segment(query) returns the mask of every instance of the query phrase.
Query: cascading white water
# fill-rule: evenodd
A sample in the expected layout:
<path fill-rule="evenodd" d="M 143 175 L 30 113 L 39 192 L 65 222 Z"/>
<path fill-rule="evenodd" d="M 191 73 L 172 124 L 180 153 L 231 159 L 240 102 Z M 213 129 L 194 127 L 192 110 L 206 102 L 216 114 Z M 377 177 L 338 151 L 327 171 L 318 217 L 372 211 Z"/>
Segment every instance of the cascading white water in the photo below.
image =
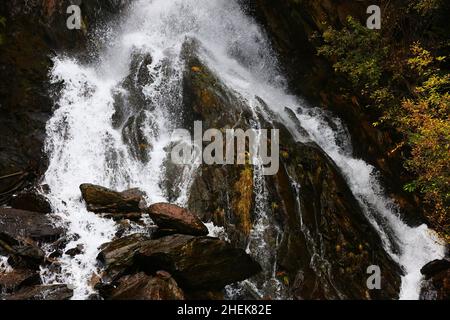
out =
<path fill-rule="evenodd" d="M 394 203 L 385 197 L 373 167 L 361 160 L 352 158 L 348 148 L 338 142 L 347 139 L 342 128 L 335 130 L 329 126 L 320 110 L 311 109 L 300 100 L 287 94 L 284 88 L 284 80 L 276 68 L 276 58 L 258 25 L 244 14 L 238 4 L 229 0 L 143 0 L 134 2 L 121 26 L 114 27 L 108 36 L 107 49 L 101 53 L 97 63 L 86 65 L 65 56 L 56 57 L 52 75 L 54 82 L 64 81 L 55 115 L 48 123 L 46 148 L 50 161 L 43 182 L 51 186 L 49 196 L 55 211 L 68 228 L 70 234 L 77 235 L 66 248 L 84 244 L 84 253 L 74 258 L 63 255 L 61 273 L 43 270 L 42 275 L 46 282 L 62 282 L 71 284 L 75 290 L 74 299 L 85 299 L 93 290 L 89 285 L 90 278 L 97 272 L 96 261 L 99 246 L 113 238 L 116 227 L 113 222 L 88 212 L 80 199 L 79 184 L 93 183 L 116 189 L 138 187 L 147 193 L 149 202 L 167 201 L 167 196 L 160 183 L 164 180 L 165 147 L 170 143 L 170 133 L 176 124 L 177 112 L 180 108 L 182 67 L 181 46 L 187 37 L 194 37 L 201 43 L 203 60 L 228 87 L 236 92 L 251 106 L 258 106 L 258 96 L 287 124 L 292 122 L 283 109 L 287 106 L 296 111 L 299 120 L 308 133 L 308 137 L 302 137 L 293 124 L 289 128 L 298 139 L 312 139 L 336 162 L 344 174 L 351 189 L 365 210 L 368 218 L 379 231 L 387 251 L 406 271 L 402 283 L 401 298 L 417 299 L 421 279 L 419 268 L 429 261 L 443 256 L 444 251 L 426 226 L 410 228 L 398 217 Z M 156 108 L 151 112 L 146 112 L 146 121 L 141 128 L 152 148 L 148 150 L 149 161 L 145 163 L 136 159 L 123 141 L 120 129 L 113 127 L 114 95 L 122 90 L 122 82 L 128 74 L 132 54 L 137 51 L 147 53 L 153 58 L 147 72 L 153 80 L 142 91 Z M 182 205 L 186 203 L 193 174 L 196 167 L 187 167 L 178 182 L 181 191 L 174 202 Z M 258 248 L 264 249 L 264 244 L 257 233 L 264 232 L 264 212 L 261 212 L 252 234 Z M 398 253 L 393 249 L 392 241 L 401 249 Z M 264 193 L 264 185 L 255 188 Z"/>
<path fill-rule="evenodd" d="M 0 255 L 0 274 L 3 273 L 7 273 L 11 272 L 12 269 L 7 260 L 8 260 L 8 258 Z"/>

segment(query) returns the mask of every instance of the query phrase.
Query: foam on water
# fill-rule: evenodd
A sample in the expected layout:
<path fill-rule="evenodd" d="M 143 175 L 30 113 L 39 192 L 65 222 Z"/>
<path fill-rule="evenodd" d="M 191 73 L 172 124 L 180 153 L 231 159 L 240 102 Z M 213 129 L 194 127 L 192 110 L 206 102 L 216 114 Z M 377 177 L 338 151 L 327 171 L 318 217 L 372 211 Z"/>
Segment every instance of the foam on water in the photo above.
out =
<path fill-rule="evenodd" d="M 12 271 L 12 269 L 8 262 L 8 257 L 2 256 L 0 256 L 0 274 L 3 273 L 8 273 Z"/>

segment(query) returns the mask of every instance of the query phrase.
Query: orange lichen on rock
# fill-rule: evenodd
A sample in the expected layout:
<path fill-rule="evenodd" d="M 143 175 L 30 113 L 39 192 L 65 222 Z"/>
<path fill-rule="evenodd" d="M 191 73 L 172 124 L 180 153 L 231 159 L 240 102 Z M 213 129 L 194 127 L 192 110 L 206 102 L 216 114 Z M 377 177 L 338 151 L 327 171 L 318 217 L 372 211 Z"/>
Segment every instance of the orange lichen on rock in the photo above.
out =
<path fill-rule="evenodd" d="M 235 214 L 238 221 L 237 224 L 238 228 L 246 235 L 249 235 L 252 227 L 251 214 L 252 203 L 253 193 L 253 172 L 252 167 L 248 166 L 240 173 L 240 179 L 235 183 L 234 187 L 235 191 L 238 196 L 235 200 L 233 205 Z"/>

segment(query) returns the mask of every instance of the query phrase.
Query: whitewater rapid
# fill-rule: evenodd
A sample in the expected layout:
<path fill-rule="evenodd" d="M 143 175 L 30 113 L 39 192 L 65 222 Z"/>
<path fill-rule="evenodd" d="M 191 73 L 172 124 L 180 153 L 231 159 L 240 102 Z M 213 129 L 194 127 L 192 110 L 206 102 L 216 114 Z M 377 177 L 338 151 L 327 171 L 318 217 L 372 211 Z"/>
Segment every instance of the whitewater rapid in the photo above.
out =
<path fill-rule="evenodd" d="M 74 58 L 61 55 L 55 58 L 51 76 L 54 84 L 63 81 L 55 112 L 47 125 L 46 151 L 49 156 L 49 167 L 42 181 L 50 187 L 49 198 L 56 213 L 68 229 L 69 235 L 77 235 L 69 242 L 68 249 L 80 244 L 84 246 L 84 253 L 73 258 L 63 255 L 60 272 L 41 271 L 45 283 L 69 283 L 74 289 L 74 299 L 85 299 L 95 291 L 89 284 L 97 272 L 96 258 L 99 246 L 112 240 L 117 228 L 114 222 L 87 211 L 80 197 L 79 184 L 93 183 L 119 190 L 136 187 L 146 192 L 149 203 L 169 200 L 162 183 L 165 178 L 164 164 L 171 131 L 176 127 L 178 114 L 182 109 L 182 80 L 183 60 L 181 54 L 182 43 L 188 38 L 195 38 L 201 43 L 201 58 L 226 85 L 237 93 L 251 106 L 259 107 L 258 97 L 264 100 L 272 111 L 285 121 L 294 136 L 303 141 L 311 140 L 317 143 L 336 163 L 344 175 L 350 188 L 364 209 L 367 217 L 379 232 L 387 252 L 404 270 L 400 295 L 402 299 L 418 299 L 421 281 L 420 268 L 429 261 L 443 257 L 445 248 L 438 243 L 437 237 L 424 225 L 414 228 L 407 226 L 400 218 L 395 203 L 386 196 L 378 180 L 375 168 L 351 155 L 350 139 L 345 135 L 346 129 L 335 119 L 337 129 L 332 129 L 322 110 L 309 107 L 302 100 L 287 93 L 284 78 L 277 68 L 277 59 L 260 27 L 246 15 L 234 0 L 143 0 L 134 2 L 118 24 L 98 35 L 105 48 L 94 63 L 84 64 Z M 147 73 L 154 80 L 143 88 L 143 93 L 155 108 L 151 113 L 143 109 L 146 119 L 141 128 L 152 148 L 148 150 L 149 161 L 145 163 L 136 159 L 124 142 L 120 129 L 113 126 L 114 97 L 124 90 L 122 83 L 128 74 L 131 56 L 136 52 L 151 54 L 152 60 Z M 174 203 L 185 205 L 196 167 L 187 165 L 177 182 L 180 191 Z M 264 207 L 262 204 L 252 234 L 260 249 L 265 245 L 258 237 L 265 229 Z M 303 137 L 285 111 L 285 107 L 291 108 L 308 134 Z M 264 185 L 257 185 L 258 195 L 263 199 Z M 398 246 L 399 252 L 393 249 Z"/>

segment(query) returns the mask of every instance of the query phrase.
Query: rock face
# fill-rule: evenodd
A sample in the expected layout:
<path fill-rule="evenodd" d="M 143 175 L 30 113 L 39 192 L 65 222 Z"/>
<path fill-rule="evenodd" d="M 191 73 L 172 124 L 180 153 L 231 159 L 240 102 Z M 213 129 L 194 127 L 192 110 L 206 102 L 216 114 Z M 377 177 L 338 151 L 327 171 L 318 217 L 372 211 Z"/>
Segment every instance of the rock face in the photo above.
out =
<path fill-rule="evenodd" d="M 233 245 L 246 249 L 252 236 L 252 230 L 258 218 L 257 207 L 265 212 L 264 230 L 258 229 L 265 234 L 254 236 L 264 238 L 265 248 L 261 249 L 250 241 L 249 251 L 263 264 L 264 272 L 254 278 L 260 285 L 275 273 L 285 296 L 301 299 L 393 299 L 398 298 L 401 270 L 385 251 L 377 231 L 372 227 L 336 165 L 317 145 L 296 142 L 281 121 L 265 122 L 262 115 L 259 119 L 263 128 L 276 128 L 280 130 L 281 167 L 277 175 L 264 177 L 266 192 L 263 199 L 256 199 L 256 190 L 254 178 L 254 169 L 251 165 L 239 166 L 201 166 L 195 177 L 190 193 L 188 208 L 203 220 L 224 227 Z M 186 64 L 184 89 L 186 113 L 205 122 L 207 126 L 222 129 L 238 127 L 244 130 L 249 129 L 252 116 L 231 90 L 218 80 L 196 55 L 196 41 L 185 45 Z M 366 269 L 373 264 L 380 265 L 383 271 L 384 291 L 368 291 L 366 284 Z M 268 290 L 267 295 L 276 294 L 276 286 L 272 291 Z M 220 115 L 220 123 L 217 120 L 216 114 Z M 266 104 L 260 98 L 262 107 Z"/>
<path fill-rule="evenodd" d="M 167 272 L 160 271 L 154 276 L 148 276 L 144 273 L 140 273 L 122 277 L 118 282 L 117 288 L 115 288 L 107 299 L 110 300 L 184 300 L 184 294 L 175 281 Z"/>
<path fill-rule="evenodd" d="M 421 300 L 450 300 L 450 258 L 445 258 L 447 259 L 433 261 L 424 266 L 421 270 L 421 272 L 425 277 L 425 282 L 422 288 L 420 296 Z"/>
<path fill-rule="evenodd" d="M 83 198 L 87 205 L 88 210 L 97 213 L 129 213 L 140 212 L 145 205 L 144 194 L 137 189 L 132 189 L 121 192 L 114 191 L 110 189 L 103 187 L 90 184 L 82 184 L 80 188 Z"/>
<path fill-rule="evenodd" d="M 73 290 L 69 289 L 66 285 L 38 285 L 40 286 L 28 287 L 23 289 L 13 294 L 9 295 L 5 295 L 3 298 L 6 300 L 69 300 L 73 295 Z"/>
<path fill-rule="evenodd" d="M 189 211 L 178 206 L 164 203 L 158 203 L 150 206 L 147 211 L 151 218 L 160 228 L 172 230 L 176 233 L 198 236 L 204 236 L 208 235 L 208 230 L 196 215 Z"/>

